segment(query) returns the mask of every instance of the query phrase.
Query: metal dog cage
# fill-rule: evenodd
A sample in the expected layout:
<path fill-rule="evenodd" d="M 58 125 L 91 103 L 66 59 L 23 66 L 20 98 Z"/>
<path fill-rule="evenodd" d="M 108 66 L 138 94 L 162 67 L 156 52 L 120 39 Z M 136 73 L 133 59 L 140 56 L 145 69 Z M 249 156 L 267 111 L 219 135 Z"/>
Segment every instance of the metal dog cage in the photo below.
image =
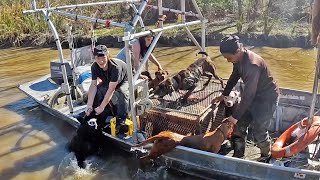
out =
<path fill-rule="evenodd" d="M 204 83 L 208 80 L 203 76 L 198 83 L 197 87 L 194 91 L 191 96 L 196 97 L 196 100 L 190 101 L 189 99 L 185 104 L 181 100 L 187 91 L 173 92 L 171 96 L 167 95 L 160 99 L 152 97 L 153 108 L 149 111 L 140 116 L 140 124 L 142 129 L 147 132 L 148 136 L 154 135 L 160 133 L 158 132 L 169 130 L 183 135 L 204 133 L 214 129 L 220 124 L 224 117 L 224 105 L 211 105 L 211 101 L 216 97 L 220 95 L 222 88 L 220 82 L 215 80 L 211 80 L 209 84 L 204 87 Z"/>

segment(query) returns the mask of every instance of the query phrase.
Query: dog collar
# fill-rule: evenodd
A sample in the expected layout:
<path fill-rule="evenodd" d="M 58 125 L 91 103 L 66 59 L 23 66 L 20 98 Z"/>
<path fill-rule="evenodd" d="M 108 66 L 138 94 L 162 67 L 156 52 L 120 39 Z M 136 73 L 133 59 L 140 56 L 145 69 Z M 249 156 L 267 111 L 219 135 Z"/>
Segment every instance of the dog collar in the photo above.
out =
<path fill-rule="evenodd" d="M 219 130 L 223 136 L 223 139 L 226 140 L 226 136 L 222 130 L 219 128 L 221 127 L 217 128 L 217 130 Z"/>

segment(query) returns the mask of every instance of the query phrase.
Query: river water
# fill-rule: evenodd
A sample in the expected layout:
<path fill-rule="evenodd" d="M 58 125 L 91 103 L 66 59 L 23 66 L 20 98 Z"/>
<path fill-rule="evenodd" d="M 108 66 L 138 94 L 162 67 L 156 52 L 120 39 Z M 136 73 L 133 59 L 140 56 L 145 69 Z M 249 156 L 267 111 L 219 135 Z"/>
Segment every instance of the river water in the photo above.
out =
<path fill-rule="evenodd" d="M 30 179 L 34 180 L 53 179 L 169 179 L 196 179 L 193 177 L 187 176 L 173 171 L 167 170 L 165 167 L 153 166 L 153 168 L 141 168 L 139 161 L 134 157 L 119 150 L 113 149 L 106 153 L 106 157 L 101 158 L 93 157 L 88 160 L 90 167 L 85 170 L 77 168 L 74 156 L 66 150 L 66 144 L 72 136 L 75 131 L 73 127 L 46 113 L 39 108 L 36 103 L 17 89 L 16 86 L 20 84 L 34 79 L 49 73 L 49 62 L 58 57 L 57 51 L 50 49 L 20 48 L 14 48 L 10 49 L 0 50 L 0 170 L 0 179 Z M 265 59 L 280 87 L 292 88 L 300 90 L 311 91 L 313 83 L 316 52 L 311 49 L 289 48 L 285 49 L 267 48 L 253 48 L 252 50 L 258 53 Z M 169 73 L 173 73 L 185 68 L 195 60 L 197 50 L 193 47 L 181 47 L 177 48 L 165 47 L 155 49 L 154 53 L 162 65 Z M 228 78 L 233 66 L 225 61 L 219 54 L 217 47 L 209 47 L 208 51 L 215 63 L 217 67 L 218 74 L 224 78 Z M 119 49 L 110 49 L 111 52 L 114 56 Z M 69 56 L 69 50 L 64 50 L 65 57 Z M 150 69 L 154 72 L 155 66 L 151 65 Z"/>

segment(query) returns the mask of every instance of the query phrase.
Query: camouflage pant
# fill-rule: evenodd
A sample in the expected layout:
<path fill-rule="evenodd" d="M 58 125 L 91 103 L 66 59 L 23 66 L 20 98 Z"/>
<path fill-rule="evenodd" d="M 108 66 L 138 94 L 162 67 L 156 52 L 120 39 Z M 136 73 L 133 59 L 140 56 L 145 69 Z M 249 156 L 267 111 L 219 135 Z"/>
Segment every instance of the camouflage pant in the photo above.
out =
<path fill-rule="evenodd" d="M 276 107 L 277 101 L 268 102 L 254 101 L 250 107 L 240 119 L 237 124 L 235 130 L 234 137 L 238 137 L 244 140 L 246 139 L 248 132 L 248 127 L 250 126 L 252 130 L 254 141 L 261 150 L 265 148 L 268 149 L 268 147 L 270 147 L 271 140 L 269 136 L 268 129 L 271 123 L 271 120 Z"/>

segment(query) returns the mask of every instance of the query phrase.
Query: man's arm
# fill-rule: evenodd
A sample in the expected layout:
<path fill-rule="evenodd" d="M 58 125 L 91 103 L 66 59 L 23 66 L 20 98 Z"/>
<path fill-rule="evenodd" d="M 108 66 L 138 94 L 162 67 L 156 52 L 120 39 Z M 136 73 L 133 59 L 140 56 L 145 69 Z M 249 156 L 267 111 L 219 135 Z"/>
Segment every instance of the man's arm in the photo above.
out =
<path fill-rule="evenodd" d="M 97 80 L 92 80 L 89 88 L 88 95 L 87 108 L 86 112 L 87 116 L 89 116 L 93 109 L 92 110 L 93 103 L 97 90 Z"/>
<path fill-rule="evenodd" d="M 149 58 L 151 62 L 155 64 L 158 68 L 158 70 L 163 70 L 161 65 L 154 55 L 152 54 L 151 53 Z"/>
<path fill-rule="evenodd" d="M 102 102 L 99 107 L 95 108 L 96 114 L 99 114 L 103 112 L 106 106 L 107 106 L 111 99 L 113 95 L 118 84 L 118 82 L 110 82 L 109 85 L 108 89 L 106 93 Z"/>
<path fill-rule="evenodd" d="M 141 51 L 139 43 L 134 43 L 132 46 L 132 54 L 133 52 L 132 59 L 132 63 L 133 63 L 132 65 L 136 72 L 138 70 L 140 63 L 140 49 Z M 138 40 L 137 42 L 139 42 Z"/>
<path fill-rule="evenodd" d="M 240 74 L 238 72 L 236 65 L 234 65 L 233 68 L 232 74 L 230 76 L 227 82 L 227 84 L 222 94 L 224 96 L 228 96 L 233 88 L 237 83 L 240 78 Z"/>
<path fill-rule="evenodd" d="M 250 71 L 248 72 L 247 73 L 244 78 L 246 83 L 245 82 L 245 86 L 242 99 L 236 110 L 232 115 L 232 117 L 238 120 L 240 119 L 243 114 L 247 111 L 252 102 L 255 97 L 257 89 L 258 82 L 260 77 L 260 70 L 258 66 L 256 65 L 254 65 L 250 67 Z"/>

